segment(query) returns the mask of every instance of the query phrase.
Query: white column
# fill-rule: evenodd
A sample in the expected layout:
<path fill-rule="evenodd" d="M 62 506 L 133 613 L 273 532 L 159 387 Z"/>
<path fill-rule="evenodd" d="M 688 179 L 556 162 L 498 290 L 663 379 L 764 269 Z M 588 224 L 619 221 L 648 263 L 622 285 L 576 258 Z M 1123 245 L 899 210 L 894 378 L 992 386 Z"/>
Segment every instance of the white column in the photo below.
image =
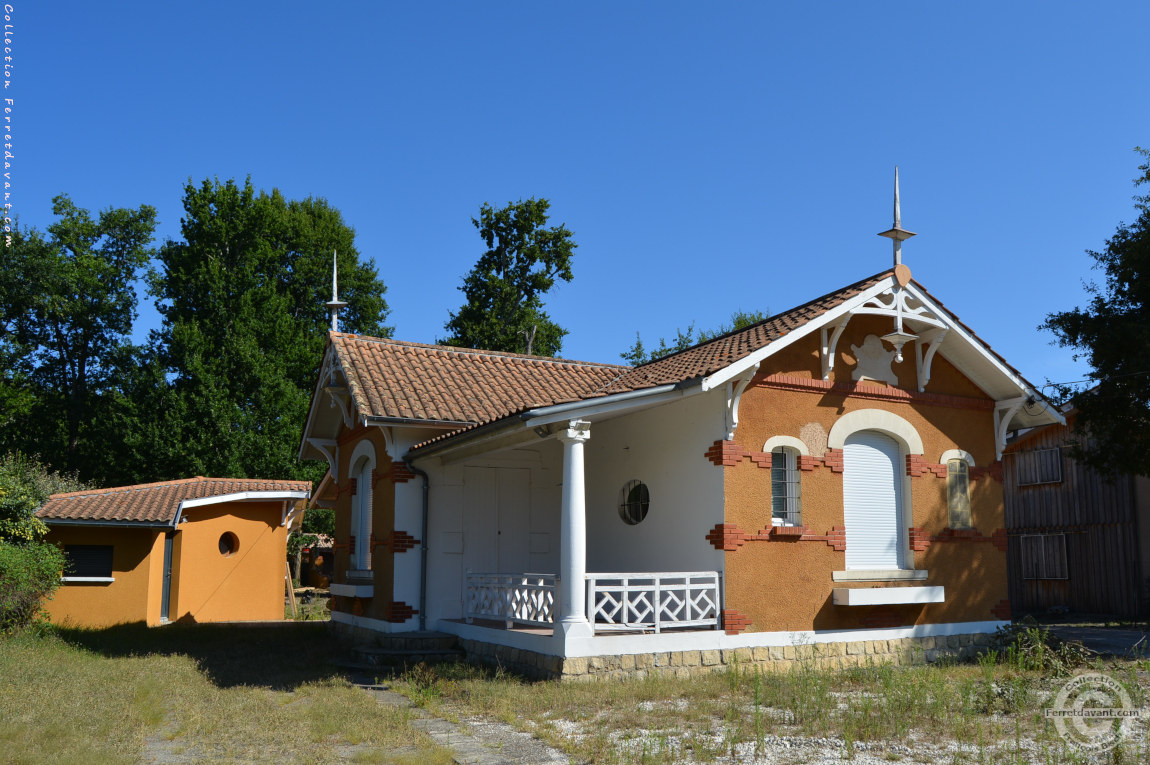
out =
<path fill-rule="evenodd" d="M 586 523 L 583 443 L 590 438 L 590 422 L 572 419 L 558 437 L 563 444 L 563 479 L 561 513 L 560 595 L 559 600 L 560 615 L 559 626 L 564 639 L 571 637 L 590 637 L 593 633 L 586 617 L 585 599 L 586 595 Z"/>

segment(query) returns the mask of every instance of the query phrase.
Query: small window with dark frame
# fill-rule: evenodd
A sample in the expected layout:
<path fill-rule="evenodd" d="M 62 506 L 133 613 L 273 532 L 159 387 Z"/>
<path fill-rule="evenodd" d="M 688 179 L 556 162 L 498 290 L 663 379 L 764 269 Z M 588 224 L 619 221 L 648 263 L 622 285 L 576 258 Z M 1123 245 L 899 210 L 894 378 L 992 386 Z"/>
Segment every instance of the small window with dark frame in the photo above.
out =
<path fill-rule="evenodd" d="M 1068 580 L 1068 565 L 1066 545 L 1066 535 L 1062 533 L 1054 534 L 1029 534 L 1020 536 L 1020 546 L 1023 580 Z"/>
<path fill-rule="evenodd" d="M 623 487 L 619 512 L 621 518 L 627 525 L 637 525 L 645 519 L 649 508 L 650 499 L 648 487 L 638 480 L 632 480 Z"/>
<path fill-rule="evenodd" d="M 1061 451 L 1059 447 L 1017 452 L 1014 456 L 1017 479 L 1017 485 L 1020 487 L 1043 484 L 1058 483 L 1062 482 L 1062 466 Z"/>
<path fill-rule="evenodd" d="M 800 473 L 798 467 L 798 450 L 782 446 L 771 449 L 771 483 L 772 523 L 776 525 L 797 526 L 801 525 L 801 492 Z"/>
<path fill-rule="evenodd" d="M 113 574 L 113 545 L 64 545 L 65 560 L 64 579 L 111 579 Z"/>
<path fill-rule="evenodd" d="M 972 527 L 971 507 L 969 492 L 969 464 L 963 459 L 957 458 L 947 461 L 947 487 L 949 518 L 949 527 L 956 529 L 968 529 Z"/>

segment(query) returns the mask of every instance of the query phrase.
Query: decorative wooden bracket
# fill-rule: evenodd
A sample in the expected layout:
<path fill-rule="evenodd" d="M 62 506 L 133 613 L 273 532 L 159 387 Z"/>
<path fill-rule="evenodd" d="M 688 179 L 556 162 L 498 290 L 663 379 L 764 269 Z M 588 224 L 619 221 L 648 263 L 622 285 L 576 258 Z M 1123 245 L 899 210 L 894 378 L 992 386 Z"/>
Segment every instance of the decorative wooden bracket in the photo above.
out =
<path fill-rule="evenodd" d="M 935 355 L 948 333 L 946 328 L 936 328 L 921 334 L 915 342 L 916 369 L 919 392 L 924 392 L 930 378 L 932 361 Z"/>
<path fill-rule="evenodd" d="M 728 381 L 726 385 L 726 401 L 725 418 L 726 440 L 733 440 L 738 423 L 738 411 L 742 394 L 753 378 L 759 366 L 757 362 L 749 368 L 736 380 Z"/>

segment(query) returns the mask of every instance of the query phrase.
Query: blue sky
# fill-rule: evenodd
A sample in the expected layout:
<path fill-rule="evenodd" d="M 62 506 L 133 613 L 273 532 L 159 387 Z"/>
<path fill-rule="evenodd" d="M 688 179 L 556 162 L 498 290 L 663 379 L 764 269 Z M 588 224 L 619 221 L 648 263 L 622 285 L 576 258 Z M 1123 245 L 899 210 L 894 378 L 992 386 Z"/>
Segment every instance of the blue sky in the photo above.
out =
<path fill-rule="evenodd" d="M 1100 249 L 1120 221 L 1134 219 L 1135 145 L 1150 145 L 1144 32 L 1150 27 L 1150 3 L 710 3 L 556 3 L 18 2 L 13 4 L 13 205 L 22 223 L 43 228 L 51 222 L 51 197 L 63 191 L 89 210 L 149 203 L 158 209 L 160 239 L 179 236 L 182 188 L 187 179 L 251 177 L 256 187 L 327 198 L 357 231 L 357 247 L 380 268 L 397 338 L 432 343 L 463 298 L 457 288 L 483 248 L 470 220 L 482 205 L 541 195 L 576 236 L 575 279 L 548 296 L 548 311 L 566 329 L 565 357 L 614 362 L 640 331 L 648 346 L 687 324 L 713 328 L 737 309 L 781 311 L 889 266 L 890 242 L 874 235 L 890 226 L 893 167 L 901 166 L 903 224 L 919 235 L 904 246 L 904 260 L 921 282 L 1033 382 L 1077 380 L 1086 369 L 1035 329 L 1047 313 L 1084 303 L 1083 280 L 1093 276 L 1085 249 Z M 145 302 L 136 334 L 157 321 Z"/>

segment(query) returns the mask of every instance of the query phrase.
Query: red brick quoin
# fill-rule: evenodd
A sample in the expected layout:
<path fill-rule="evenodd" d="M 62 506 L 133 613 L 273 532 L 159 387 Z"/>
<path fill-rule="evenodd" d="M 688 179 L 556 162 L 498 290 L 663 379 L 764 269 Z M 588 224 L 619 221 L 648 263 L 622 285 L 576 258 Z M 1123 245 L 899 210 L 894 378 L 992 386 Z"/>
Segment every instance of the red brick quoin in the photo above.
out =
<path fill-rule="evenodd" d="M 720 612 L 722 626 L 726 633 L 732 635 L 737 634 L 747 629 L 752 623 L 751 619 L 734 609 L 725 609 Z"/>
<path fill-rule="evenodd" d="M 991 609 L 992 613 L 1001 620 L 1009 620 L 1011 617 L 1011 607 L 1008 599 L 1003 599 Z"/>
<path fill-rule="evenodd" d="M 405 622 L 413 616 L 419 613 L 416 609 L 406 603 L 393 601 L 386 606 L 384 610 L 385 620 L 391 623 L 401 623 Z"/>
<path fill-rule="evenodd" d="M 419 544 L 419 540 L 404 531 L 397 530 L 390 533 L 381 544 L 392 553 L 401 553 L 414 548 Z"/>
<path fill-rule="evenodd" d="M 392 461 L 390 474 L 391 480 L 395 483 L 403 483 L 415 478 L 415 473 L 413 473 L 405 462 L 401 461 Z"/>
<path fill-rule="evenodd" d="M 717 550 L 730 551 L 735 551 L 746 542 L 746 534 L 734 524 L 717 524 L 705 537 Z"/>

